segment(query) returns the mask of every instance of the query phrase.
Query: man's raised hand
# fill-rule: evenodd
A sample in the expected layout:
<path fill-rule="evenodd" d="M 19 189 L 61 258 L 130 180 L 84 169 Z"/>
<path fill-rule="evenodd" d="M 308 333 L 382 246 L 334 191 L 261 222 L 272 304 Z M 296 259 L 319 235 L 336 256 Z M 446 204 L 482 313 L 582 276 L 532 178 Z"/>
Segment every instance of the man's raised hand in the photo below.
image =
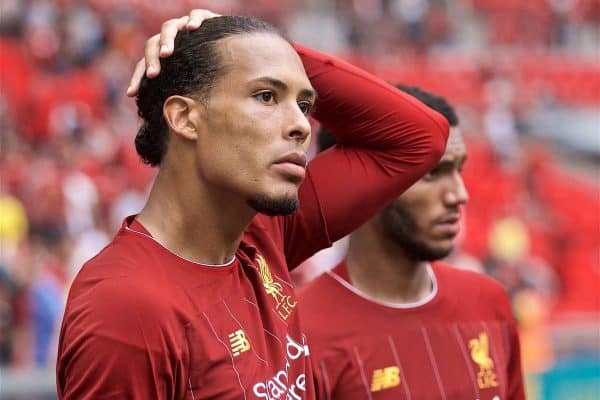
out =
<path fill-rule="evenodd" d="M 180 30 L 186 29 L 192 31 L 198 28 L 207 19 L 219 16 L 220 15 L 204 9 L 192 9 L 188 16 L 167 20 L 162 25 L 160 33 L 152 36 L 146 41 L 144 58 L 140 59 L 136 65 L 126 92 L 128 97 L 133 97 L 137 95 L 144 74 L 149 78 L 155 78 L 160 72 L 160 58 L 168 57 L 173 53 L 175 37 Z"/>

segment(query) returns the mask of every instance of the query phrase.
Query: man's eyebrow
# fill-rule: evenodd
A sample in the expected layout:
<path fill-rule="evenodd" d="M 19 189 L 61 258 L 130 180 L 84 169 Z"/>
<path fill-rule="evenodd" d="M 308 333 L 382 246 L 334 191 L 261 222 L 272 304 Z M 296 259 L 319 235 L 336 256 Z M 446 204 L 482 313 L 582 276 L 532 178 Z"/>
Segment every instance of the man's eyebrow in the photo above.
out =
<path fill-rule="evenodd" d="M 452 166 L 454 165 L 454 161 L 449 159 L 440 159 L 440 161 L 433 167 L 436 168 L 442 168 Z"/>
<path fill-rule="evenodd" d="M 443 158 L 438 162 L 437 166 L 444 165 L 453 165 L 456 163 L 462 163 L 466 162 L 467 158 L 466 154 L 465 156 L 453 157 Z"/>
<path fill-rule="evenodd" d="M 278 79 L 266 76 L 264 77 L 257 78 L 251 81 L 254 82 L 259 82 L 266 83 L 282 91 L 288 91 L 289 89 L 288 85 L 284 82 Z M 299 96 L 302 97 L 306 97 L 317 98 L 317 93 L 312 89 L 305 88 L 300 91 Z"/>

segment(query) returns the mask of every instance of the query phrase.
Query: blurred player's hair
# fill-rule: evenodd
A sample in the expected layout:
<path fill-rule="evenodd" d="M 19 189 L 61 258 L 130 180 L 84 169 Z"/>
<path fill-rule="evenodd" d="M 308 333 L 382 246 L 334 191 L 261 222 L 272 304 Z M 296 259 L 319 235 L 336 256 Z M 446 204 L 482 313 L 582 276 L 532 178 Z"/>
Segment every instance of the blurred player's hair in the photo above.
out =
<path fill-rule="evenodd" d="M 396 87 L 402 91 L 413 96 L 426 105 L 443 115 L 447 120 L 451 127 L 455 127 L 458 126 L 459 121 L 454 109 L 447 101 L 446 99 L 440 96 L 424 90 L 418 87 L 401 84 L 397 84 Z M 323 151 L 336 144 L 335 137 L 325 128 L 322 125 L 317 135 L 318 149 L 319 152 Z"/>
<path fill-rule="evenodd" d="M 163 104 L 168 97 L 175 95 L 187 96 L 200 101 L 206 100 L 212 86 L 225 71 L 217 45 L 219 40 L 233 35 L 266 32 L 282 36 L 276 28 L 266 22 L 252 17 L 230 16 L 221 16 L 205 20 L 196 31 L 180 31 L 176 36 L 173 55 L 166 58 L 161 58 L 161 72 L 157 77 L 150 79 L 144 76 L 136 100 L 139 116 L 144 120 L 135 138 L 136 150 L 144 162 L 153 166 L 160 164 L 166 151 L 168 139 L 168 127 L 163 115 Z"/>

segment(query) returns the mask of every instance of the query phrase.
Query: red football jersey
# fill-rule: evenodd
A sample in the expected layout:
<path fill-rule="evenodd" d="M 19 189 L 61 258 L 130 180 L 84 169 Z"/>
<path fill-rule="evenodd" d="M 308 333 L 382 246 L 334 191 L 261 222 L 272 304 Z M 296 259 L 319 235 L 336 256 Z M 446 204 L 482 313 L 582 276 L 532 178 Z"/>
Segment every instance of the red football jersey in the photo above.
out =
<path fill-rule="evenodd" d="M 345 400 L 362 399 L 414 399 L 514 400 L 525 399 L 520 360 L 519 340 L 507 295 L 498 283 L 483 275 L 435 262 L 429 270 L 434 284 L 432 293 L 420 302 L 409 304 L 388 304 L 371 299 L 350 284 L 344 261 L 334 269 L 324 274 L 299 291 L 301 321 L 308 337 L 319 399 Z"/>
<path fill-rule="evenodd" d="M 308 345 L 299 323 L 298 308 L 288 271 L 311 255 L 354 229 L 417 180 L 437 162 L 444 150 L 448 127 L 444 118 L 412 98 L 361 71 L 338 60 L 298 46 L 298 50 L 313 85 L 319 94 L 316 117 L 336 134 L 341 145 L 313 159 L 308 167 L 306 179 L 299 189 L 300 208 L 296 213 L 283 217 L 256 216 L 247 229 L 231 264 L 222 266 L 208 266 L 185 260 L 161 246 L 134 218 L 127 219 L 113 241 L 98 255 L 84 265 L 71 287 L 60 336 L 57 370 L 57 383 L 60 399 L 311 399 L 315 397 Z"/>

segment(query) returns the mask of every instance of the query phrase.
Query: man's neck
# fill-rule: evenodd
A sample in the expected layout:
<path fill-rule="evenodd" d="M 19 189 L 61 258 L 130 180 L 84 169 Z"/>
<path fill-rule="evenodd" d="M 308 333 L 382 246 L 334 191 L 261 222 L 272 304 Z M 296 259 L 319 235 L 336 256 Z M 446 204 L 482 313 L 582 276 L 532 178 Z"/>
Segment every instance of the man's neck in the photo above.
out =
<path fill-rule="evenodd" d="M 433 291 L 433 282 L 428 270 L 429 262 L 411 259 L 404 250 L 386 237 L 378 228 L 375 223 L 370 222 L 352 234 L 346 263 L 349 277 L 352 285 L 375 300 L 384 302 L 400 304 L 418 302 L 427 297 Z"/>
<path fill-rule="evenodd" d="M 159 172 L 145 206 L 138 216 L 138 221 L 151 233 L 155 240 L 174 253 L 186 259 L 203 264 L 222 264 L 230 261 L 238 247 L 245 229 L 256 213 L 242 201 L 229 193 L 225 193 L 205 184 L 195 174 L 188 171 L 179 171 L 164 165 Z"/>

